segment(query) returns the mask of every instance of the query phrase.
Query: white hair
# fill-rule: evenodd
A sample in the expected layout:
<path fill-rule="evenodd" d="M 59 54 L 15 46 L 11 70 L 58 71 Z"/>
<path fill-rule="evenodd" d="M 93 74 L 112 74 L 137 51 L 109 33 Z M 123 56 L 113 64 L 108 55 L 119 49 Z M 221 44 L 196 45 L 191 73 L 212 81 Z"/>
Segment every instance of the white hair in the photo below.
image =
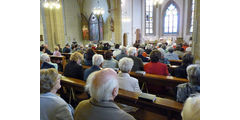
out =
<path fill-rule="evenodd" d="M 40 60 L 42 60 L 44 62 L 49 62 L 50 60 L 50 58 L 48 54 L 45 53 L 41 55 Z"/>
<path fill-rule="evenodd" d="M 124 46 L 120 46 L 121 52 L 122 53 L 126 53 L 127 52 L 127 48 Z"/>
<path fill-rule="evenodd" d="M 134 56 L 137 52 L 137 51 L 136 47 L 130 47 L 128 50 L 128 55 L 130 55 Z"/>
<path fill-rule="evenodd" d="M 200 94 L 196 94 L 195 96 L 191 97 L 190 97 L 186 100 L 181 114 L 182 118 L 182 120 L 200 120 Z"/>
<path fill-rule="evenodd" d="M 139 48 L 138 50 L 138 54 L 141 55 L 143 54 L 144 50 L 143 48 Z"/>
<path fill-rule="evenodd" d="M 131 70 L 133 66 L 134 63 L 132 59 L 130 58 L 125 57 L 121 59 L 120 60 L 118 64 L 119 67 L 122 72 L 127 72 Z"/>
<path fill-rule="evenodd" d="M 103 63 L 104 59 L 102 55 L 98 54 L 95 54 L 92 58 L 92 64 L 98 66 L 102 65 L 100 64 Z"/>
<path fill-rule="evenodd" d="M 87 81 L 85 88 L 85 90 L 89 92 L 90 96 L 96 100 L 97 102 L 109 100 L 113 97 L 112 93 L 114 89 L 114 88 L 118 88 L 118 82 L 117 77 L 115 77 L 112 75 L 97 75 L 103 73 L 98 73 L 101 71 L 96 71 L 92 73 L 91 73 L 88 78 Z M 96 76 L 100 76 L 101 77 L 96 77 Z M 110 69 L 112 68 L 108 68 L 106 69 Z M 101 81 L 102 83 L 98 83 Z M 103 81 L 104 81 L 106 82 L 103 83 Z M 105 80 L 102 80 L 103 79 Z M 96 85 L 97 84 L 99 85 Z"/>
<path fill-rule="evenodd" d="M 188 79 L 190 82 L 192 84 L 197 85 L 195 84 L 199 85 L 198 84 L 200 85 L 200 65 L 198 64 L 192 64 L 188 66 L 186 70 L 187 71 Z"/>

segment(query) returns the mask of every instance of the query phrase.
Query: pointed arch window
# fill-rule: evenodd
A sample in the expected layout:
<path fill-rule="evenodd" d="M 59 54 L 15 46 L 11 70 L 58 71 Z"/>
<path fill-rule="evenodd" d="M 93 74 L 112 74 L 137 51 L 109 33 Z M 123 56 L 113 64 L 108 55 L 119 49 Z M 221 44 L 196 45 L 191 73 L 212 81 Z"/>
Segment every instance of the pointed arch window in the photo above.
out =
<path fill-rule="evenodd" d="M 175 4 L 171 3 L 167 8 L 165 11 L 164 16 L 164 34 L 174 34 L 178 33 L 178 32 L 179 27 L 178 29 L 179 24 L 178 26 L 179 22 L 179 13 L 177 9 Z"/>
<path fill-rule="evenodd" d="M 192 0 L 192 5 L 191 12 L 192 10 L 191 16 L 191 20 L 190 29 L 190 33 L 194 32 L 193 31 L 193 24 L 194 12 L 195 4 L 195 0 Z"/>
<path fill-rule="evenodd" d="M 145 7 L 145 33 L 146 35 L 150 35 L 153 34 L 153 0 L 145 0 L 145 4 L 146 2 Z"/>

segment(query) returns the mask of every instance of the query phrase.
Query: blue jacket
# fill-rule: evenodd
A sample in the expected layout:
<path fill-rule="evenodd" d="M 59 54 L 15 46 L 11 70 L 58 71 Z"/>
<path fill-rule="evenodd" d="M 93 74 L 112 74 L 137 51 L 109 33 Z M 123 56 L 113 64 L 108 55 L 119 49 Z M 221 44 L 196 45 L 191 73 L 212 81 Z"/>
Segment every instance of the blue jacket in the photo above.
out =
<path fill-rule="evenodd" d="M 55 68 L 54 65 L 52 65 L 46 62 L 43 62 L 40 69 L 46 69 L 51 68 Z"/>
<path fill-rule="evenodd" d="M 84 81 L 86 81 L 89 75 L 93 72 L 100 70 L 100 67 L 99 67 L 95 65 L 93 65 L 93 66 L 89 68 L 84 71 Z"/>

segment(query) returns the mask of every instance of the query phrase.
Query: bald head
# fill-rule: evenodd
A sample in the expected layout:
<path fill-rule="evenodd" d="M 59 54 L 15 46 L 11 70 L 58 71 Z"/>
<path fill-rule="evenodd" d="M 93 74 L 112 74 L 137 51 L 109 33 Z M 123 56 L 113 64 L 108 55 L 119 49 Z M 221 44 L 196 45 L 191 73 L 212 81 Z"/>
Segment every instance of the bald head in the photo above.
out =
<path fill-rule="evenodd" d="M 106 68 L 99 71 L 91 73 L 89 76 L 87 80 L 86 90 L 88 90 L 91 96 L 91 97 L 100 102 L 101 101 L 110 100 L 114 100 L 118 93 L 118 87 L 117 74 L 113 69 L 109 68 Z"/>

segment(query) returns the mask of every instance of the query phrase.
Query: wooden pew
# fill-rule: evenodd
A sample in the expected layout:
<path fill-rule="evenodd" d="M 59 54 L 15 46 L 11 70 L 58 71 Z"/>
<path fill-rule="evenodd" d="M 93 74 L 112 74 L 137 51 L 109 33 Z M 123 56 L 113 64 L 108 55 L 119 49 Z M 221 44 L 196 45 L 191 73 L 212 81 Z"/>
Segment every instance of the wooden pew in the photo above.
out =
<path fill-rule="evenodd" d="M 66 57 L 66 60 L 69 60 L 71 55 L 71 53 L 62 53 L 60 54 Z"/>
<path fill-rule="evenodd" d="M 151 87 L 151 85 L 167 86 L 168 87 L 177 88 L 175 87 L 179 84 L 185 83 L 190 81 L 188 80 L 183 78 L 179 78 L 171 76 L 167 76 L 151 74 L 146 73 L 145 75 L 138 74 L 134 72 L 130 72 L 130 76 L 134 77 L 134 78 L 138 79 L 139 82 L 142 86 L 142 90 L 144 86 L 146 89 Z M 82 66 L 84 70 L 92 66 L 88 66 L 82 65 Z"/>
<path fill-rule="evenodd" d="M 121 103 L 126 104 L 144 109 L 160 114 L 162 114 L 168 116 L 168 119 L 172 119 L 170 118 L 174 117 L 178 119 L 181 119 L 180 113 L 183 107 L 183 105 L 182 104 L 175 101 L 163 98 L 157 97 L 157 99 L 153 102 L 146 101 L 139 99 L 138 98 L 139 94 L 135 92 L 126 91 L 126 90 L 119 89 L 118 95 L 115 100 L 116 102 L 120 102 Z M 84 81 L 77 79 L 63 76 L 61 80 L 61 85 L 64 86 L 70 86 L 76 89 L 83 89 L 86 84 L 85 81 Z"/>
<path fill-rule="evenodd" d="M 66 64 L 66 57 L 64 56 L 55 56 L 51 55 L 50 58 L 53 63 L 55 63 L 54 60 L 61 60 L 61 63 L 64 71 Z"/>
<path fill-rule="evenodd" d="M 182 60 L 169 60 L 170 64 L 173 65 L 179 65 L 179 67 L 182 63 Z"/>

